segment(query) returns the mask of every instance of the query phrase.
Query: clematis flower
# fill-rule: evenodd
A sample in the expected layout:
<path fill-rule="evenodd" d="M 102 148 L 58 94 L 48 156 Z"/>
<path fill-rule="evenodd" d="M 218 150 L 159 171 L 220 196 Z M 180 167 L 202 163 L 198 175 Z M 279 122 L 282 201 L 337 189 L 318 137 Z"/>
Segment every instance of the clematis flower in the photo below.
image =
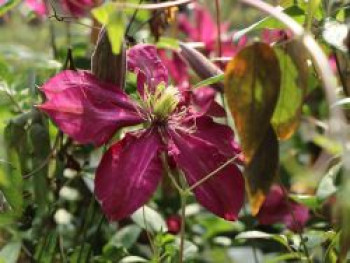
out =
<path fill-rule="evenodd" d="M 209 54 L 216 49 L 218 34 L 217 25 L 215 21 L 208 10 L 202 6 L 195 2 L 194 7 L 194 22 L 192 23 L 188 17 L 184 14 L 179 14 L 178 19 L 178 27 L 180 31 L 186 34 L 189 40 L 196 42 L 203 42 L 205 46 L 205 53 Z M 222 36 L 221 43 L 222 52 L 222 56 L 227 57 L 231 57 L 235 55 L 241 48 L 245 46 L 247 42 L 247 38 L 245 36 L 241 37 L 236 45 L 233 42 L 233 35 L 229 36 L 227 33 L 228 29 L 228 23 L 223 23 L 220 27 Z"/>
<path fill-rule="evenodd" d="M 61 130 L 80 143 L 92 143 L 98 146 L 110 141 L 115 132 L 124 127 L 141 123 L 144 127 L 134 132 L 127 132 L 124 138 L 113 144 L 104 155 L 96 171 L 95 184 L 95 194 L 101 205 L 104 212 L 110 220 L 119 220 L 130 215 L 150 199 L 162 177 L 163 170 L 161 156 L 171 158 L 183 173 L 190 187 L 237 155 L 233 132 L 228 126 L 215 123 L 209 116 L 195 112 L 190 104 L 179 106 L 181 99 L 181 93 L 176 87 L 168 86 L 168 72 L 159 58 L 155 47 L 150 45 L 138 45 L 128 50 L 128 69 L 137 74 L 137 88 L 140 100 L 134 100 L 118 87 L 107 83 L 102 83 L 91 74 L 83 71 L 64 71 L 51 79 L 42 87 L 48 101 L 38 107 L 48 114 Z M 244 194 L 244 181 L 237 165 L 231 162 L 209 179 L 192 190 L 198 202 L 213 213 L 228 220 L 235 220 L 243 204 Z"/>
<path fill-rule="evenodd" d="M 216 92 L 213 88 L 209 87 L 203 87 L 195 89 L 191 89 L 190 84 L 190 78 L 188 72 L 189 70 L 187 65 L 177 52 L 171 51 L 169 56 L 165 50 L 158 50 L 158 53 L 162 61 L 168 70 L 169 74 L 172 78 L 176 86 L 182 93 L 182 98 L 184 103 L 191 103 L 198 111 L 214 117 L 225 117 L 226 113 L 224 109 L 215 100 Z"/>
<path fill-rule="evenodd" d="M 76 17 L 80 17 L 85 15 L 96 5 L 97 1 L 95 0 L 61 0 L 62 8 L 68 13 Z"/>
<path fill-rule="evenodd" d="M 288 199 L 285 195 L 282 187 L 277 185 L 273 185 L 262 206 L 257 216 L 259 223 L 263 225 L 268 225 L 276 223 L 282 223 L 286 225 L 290 230 L 295 231 L 300 231 L 305 225 L 309 218 L 309 211 L 307 207 Z"/>

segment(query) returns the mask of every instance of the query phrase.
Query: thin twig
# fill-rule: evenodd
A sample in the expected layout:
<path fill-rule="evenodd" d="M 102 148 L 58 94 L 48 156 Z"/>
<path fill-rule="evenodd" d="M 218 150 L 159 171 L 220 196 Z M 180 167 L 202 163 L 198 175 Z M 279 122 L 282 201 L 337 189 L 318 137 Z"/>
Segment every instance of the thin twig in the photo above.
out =
<path fill-rule="evenodd" d="M 303 249 L 308 262 L 311 263 L 313 263 L 312 262 L 309 251 L 305 242 L 305 241 L 302 230 L 303 229 L 299 221 L 297 220 L 293 210 L 291 206 L 290 199 L 289 200 L 288 194 L 286 190 L 282 184 L 282 182 L 280 182 L 280 186 L 283 192 L 284 197 L 287 203 L 287 208 L 289 213 L 291 214 L 293 222 L 297 227 L 298 228 L 297 233 L 300 239 L 300 243 Z"/>
<path fill-rule="evenodd" d="M 118 8 L 124 9 L 131 8 L 135 8 L 147 10 L 153 10 L 166 9 L 171 7 L 178 6 L 190 3 L 196 0 L 176 0 L 174 1 L 169 1 L 164 3 L 150 4 L 141 4 L 141 5 L 129 3 L 120 3 L 118 2 L 113 4 Z"/>
<path fill-rule="evenodd" d="M 233 163 L 238 157 L 239 156 L 235 156 L 227 161 L 222 165 L 220 166 L 212 172 L 207 175 L 200 180 L 198 181 L 188 188 L 189 191 L 193 191 L 194 189 L 202 184 L 208 180 L 219 172 L 225 168 L 229 165 Z"/>
<path fill-rule="evenodd" d="M 43 162 L 35 169 L 29 173 L 23 175 L 23 179 L 27 179 L 29 178 L 40 171 L 41 170 L 46 166 L 54 155 L 61 137 L 61 132 L 59 132 L 56 136 L 56 138 L 53 146 L 49 154 Z"/>
<path fill-rule="evenodd" d="M 129 32 L 134 21 L 138 13 L 139 9 L 140 8 L 136 8 L 134 11 L 132 16 L 125 31 L 125 36 L 128 36 Z M 142 4 L 143 0 L 139 0 L 139 5 Z"/>

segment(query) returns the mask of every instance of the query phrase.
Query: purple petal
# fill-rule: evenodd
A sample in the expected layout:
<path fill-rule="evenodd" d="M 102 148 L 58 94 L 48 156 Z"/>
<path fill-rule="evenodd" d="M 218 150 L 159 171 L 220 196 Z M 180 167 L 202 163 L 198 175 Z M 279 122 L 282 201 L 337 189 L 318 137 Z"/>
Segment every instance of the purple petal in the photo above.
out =
<path fill-rule="evenodd" d="M 221 153 L 229 158 L 236 154 L 240 154 L 241 150 L 237 143 L 235 142 L 234 138 L 234 134 L 232 130 L 229 126 L 221 124 L 214 122 L 212 118 L 207 116 L 202 116 L 195 119 L 196 133 L 195 131 L 194 136 L 200 138 L 208 143 L 209 143 L 216 147 Z"/>
<path fill-rule="evenodd" d="M 234 163 L 231 163 L 193 190 L 197 200 L 201 204 L 210 211 L 219 216 L 227 220 L 236 220 L 244 201 L 244 181 L 240 171 Z M 190 186 L 194 184 L 209 174 L 217 169 L 229 159 L 221 153 L 220 150 L 210 143 L 192 135 L 182 133 L 184 132 L 169 130 L 171 141 L 169 147 L 170 153 L 179 167 L 184 173 L 187 181 Z"/>
<path fill-rule="evenodd" d="M 198 109 L 200 113 L 205 114 L 216 117 L 225 117 L 226 115 L 224 108 L 215 101 L 216 92 L 213 88 L 207 87 L 204 87 L 196 89 L 193 91 L 193 95 L 192 97 L 194 105 L 197 106 Z"/>
<path fill-rule="evenodd" d="M 159 153 L 161 146 L 161 141 L 157 133 L 152 130 L 147 130 L 141 134 L 137 135 L 127 134 L 125 138 L 112 146 L 104 155 L 96 173 L 95 184 L 95 193 L 102 206 L 103 211 L 110 220 L 119 220 L 128 216 L 147 202 L 156 189 L 162 174 L 162 165 L 159 157 Z"/>
<path fill-rule="evenodd" d="M 39 16 L 41 17 L 45 17 L 47 14 L 47 10 L 45 2 L 42 0 L 26 0 L 25 2 L 28 7 Z"/>
<path fill-rule="evenodd" d="M 83 16 L 88 13 L 88 11 L 94 7 L 95 5 L 95 0 L 62 0 L 61 3 L 64 10 L 68 13 L 74 16 L 78 17 Z"/>
<path fill-rule="evenodd" d="M 283 223 L 290 229 L 294 231 L 300 231 L 304 226 L 309 218 L 309 212 L 308 208 L 291 200 L 288 199 L 283 190 L 281 186 L 275 185 L 271 187 L 271 189 L 264 202 L 257 216 L 259 223 L 264 225 L 268 225 L 276 223 Z"/>
<path fill-rule="evenodd" d="M 197 42 L 198 41 L 204 42 L 206 45 L 216 39 L 217 35 L 217 29 L 216 24 L 213 19 L 210 12 L 206 9 L 203 7 L 197 4 L 195 8 L 195 20 L 197 24 L 198 34 Z"/>
<path fill-rule="evenodd" d="M 127 61 L 128 69 L 138 75 L 137 85 L 139 93 L 142 95 L 144 94 L 144 89 L 145 85 L 147 85 L 151 93 L 154 93 L 155 89 L 159 83 L 164 82 L 166 85 L 168 82 L 168 72 L 166 68 L 158 56 L 157 51 L 155 46 L 146 44 L 140 44 L 135 46 L 128 50 L 127 57 Z"/>
<path fill-rule="evenodd" d="M 83 71 L 63 71 L 48 81 L 42 88 L 48 100 L 43 105 L 37 106 L 42 110 L 46 112 L 60 128 L 64 132 L 80 143 L 91 143 L 97 146 L 104 144 L 113 136 L 117 129 L 124 127 L 141 123 L 143 120 L 138 114 L 135 106 L 124 92 L 108 84 L 100 82 L 91 74 Z"/>

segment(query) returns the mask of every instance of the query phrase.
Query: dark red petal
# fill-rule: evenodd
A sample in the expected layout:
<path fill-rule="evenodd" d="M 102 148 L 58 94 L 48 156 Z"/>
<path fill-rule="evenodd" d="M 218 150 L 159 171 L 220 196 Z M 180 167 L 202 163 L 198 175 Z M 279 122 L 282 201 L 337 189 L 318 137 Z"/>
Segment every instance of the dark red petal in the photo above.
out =
<path fill-rule="evenodd" d="M 220 152 L 222 154 L 228 157 L 232 157 L 236 154 L 240 154 L 241 150 L 237 143 L 235 142 L 234 138 L 234 134 L 232 130 L 229 126 L 221 124 L 214 122 L 212 118 L 207 116 L 202 116 L 195 119 L 196 131 L 194 135 L 195 136 L 211 144 L 217 148 Z"/>
<path fill-rule="evenodd" d="M 83 16 L 83 15 L 87 14 L 90 9 L 94 7 L 96 2 L 93 0 L 61 0 L 61 3 L 63 8 L 67 13 L 77 17 Z"/>
<path fill-rule="evenodd" d="M 107 142 L 119 128 L 137 124 L 144 121 L 138 114 L 136 110 L 136 106 L 130 101 L 127 95 L 118 89 L 113 89 L 110 84 L 100 82 L 92 75 L 86 72 L 64 71 L 47 82 L 42 88 L 49 101 L 37 107 L 46 112 L 60 128 L 64 132 L 80 143 L 91 143 L 97 146 Z"/>
<path fill-rule="evenodd" d="M 119 220 L 128 216 L 147 202 L 156 189 L 162 174 L 162 166 L 159 154 L 161 143 L 159 135 L 151 130 L 147 130 L 141 134 L 137 135 L 127 134 L 125 138 L 112 146 L 104 155 L 96 173 L 95 184 L 95 193 L 102 206 L 103 211 L 110 220 Z"/>
<path fill-rule="evenodd" d="M 213 88 L 209 87 L 203 87 L 201 88 L 195 89 L 193 92 L 193 97 L 192 95 L 194 105 L 198 108 L 199 112 L 205 114 L 216 117 L 225 117 L 226 115 L 224 108 L 215 101 L 216 92 Z"/>
<path fill-rule="evenodd" d="M 129 70 L 143 77 L 138 77 L 138 82 L 137 84 L 139 93 L 143 96 L 144 92 L 143 90 L 146 83 L 148 87 L 150 92 L 153 93 L 158 84 L 162 82 L 166 84 L 168 83 L 168 72 L 166 68 L 158 56 L 157 51 L 155 46 L 146 44 L 140 44 L 135 46 L 128 50 L 127 57 L 127 65 Z"/>
<path fill-rule="evenodd" d="M 215 214 L 227 220 L 236 220 L 244 201 L 244 181 L 240 171 L 234 163 L 232 163 L 223 169 L 199 186 L 194 189 L 194 193 L 199 203 Z M 171 140 L 169 147 L 171 154 L 179 167 L 184 173 L 187 181 L 190 186 L 194 184 L 218 168 L 229 159 L 224 155 L 212 144 L 192 135 L 185 134 L 178 131 L 169 131 Z"/>
<path fill-rule="evenodd" d="M 257 216 L 259 223 L 264 225 L 268 225 L 276 223 L 283 223 L 290 229 L 294 231 L 301 230 L 304 226 L 309 218 L 309 212 L 308 208 L 289 199 L 285 194 L 281 186 L 275 185 L 271 187 L 271 189 Z"/>

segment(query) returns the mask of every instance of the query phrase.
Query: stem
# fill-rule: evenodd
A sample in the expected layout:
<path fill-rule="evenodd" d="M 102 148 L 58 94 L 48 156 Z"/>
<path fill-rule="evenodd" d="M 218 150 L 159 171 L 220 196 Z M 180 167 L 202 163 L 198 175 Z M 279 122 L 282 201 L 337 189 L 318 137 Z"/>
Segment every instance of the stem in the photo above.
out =
<path fill-rule="evenodd" d="M 233 162 L 239 157 L 237 156 L 235 156 L 227 161 L 222 165 L 220 166 L 212 172 L 207 175 L 200 180 L 198 181 L 188 188 L 188 191 L 192 191 L 197 187 L 204 183 L 204 182 L 208 180 L 213 176 L 229 165 Z"/>
<path fill-rule="evenodd" d="M 338 72 L 340 81 L 342 85 L 344 94 L 348 97 L 350 96 L 350 95 L 348 91 L 346 78 L 343 73 L 343 71 L 341 67 L 340 62 L 338 58 L 338 56 L 336 52 L 335 48 L 333 48 L 333 55 L 336 63 L 336 67 Z"/>
<path fill-rule="evenodd" d="M 131 8 L 135 8 L 147 10 L 164 9 L 166 9 L 172 7 L 190 3 L 194 1 L 195 0 L 175 0 L 173 1 L 169 1 L 164 3 L 152 4 L 141 4 L 141 5 L 129 3 L 123 2 L 125 3 L 114 3 L 115 6 L 119 8 L 125 8 L 123 9 Z"/>
<path fill-rule="evenodd" d="M 215 0 L 216 14 L 217 32 L 218 30 L 217 37 L 217 41 L 218 53 L 218 57 L 221 58 L 222 56 L 222 52 L 221 37 L 222 33 L 221 32 L 221 24 L 220 19 L 221 21 L 220 6 L 220 0 Z"/>
<path fill-rule="evenodd" d="M 180 247 L 179 252 L 180 256 L 179 261 L 181 263 L 183 263 L 184 248 L 185 234 L 185 213 L 187 196 L 187 192 L 186 191 L 182 191 L 180 192 L 181 204 L 181 222 L 180 241 Z"/>
<path fill-rule="evenodd" d="M 134 20 L 135 20 L 137 14 L 139 10 L 137 7 L 134 11 L 132 16 L 125 31 L 125 36 L 128 36 L 130 30 Z M 139 0 L 139 5 L 142 4 L 143 0 Z"/>
<path fill-rule="evenodd" d="M 283 182 L 280 182 L 280 186 L 283 192 L 284 198 L 286 199 L 287 207 L 288 210 L 292 217 L 293 223 L 297 225 L 298 227 L 298 228 L 297 232 L 300 239 L 300 243 L 302 248 L 303 248 L 305 256 L 306 256 L 307 262 L 312 263 L 312 262 L 309 251 L 306 245 L 302 231 L 302 227 L 299 222 L 296 218 L 293 210 L 290 203 L 290 198 L 289 200 L 288 194 L 282 183 Z"/>

